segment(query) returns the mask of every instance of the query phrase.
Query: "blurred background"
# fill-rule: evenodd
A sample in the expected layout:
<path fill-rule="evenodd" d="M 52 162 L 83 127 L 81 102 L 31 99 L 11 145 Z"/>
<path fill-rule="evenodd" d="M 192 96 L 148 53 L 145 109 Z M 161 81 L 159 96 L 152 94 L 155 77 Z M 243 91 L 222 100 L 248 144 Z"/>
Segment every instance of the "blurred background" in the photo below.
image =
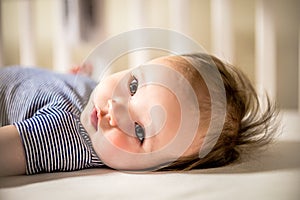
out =
<path fill-rule="evenodd" d="M 167 28 L 182 33 L 198 42 L 208 52 L 221 58 L 227 62 L 231 63 L 242 69 L 254 83 L 260 92 L 266 90 L 272 98 L 276 99 L 283 110 L 300 110 L 300 0 L 294 0 L 0 0 L 0 67 L 19 64 L 24 65 L 37 66 L 61 72 L 66 72 L 73 66 L 80 64 L 99 43 L 117 34 L 138 28 L 149 27 Z M 135 66 L 144 60 L 124 56 L 114 63 L 117 67 L 122 68 Z M 147 52 L 146 60 L 167 53 L 165 52 Z"/>

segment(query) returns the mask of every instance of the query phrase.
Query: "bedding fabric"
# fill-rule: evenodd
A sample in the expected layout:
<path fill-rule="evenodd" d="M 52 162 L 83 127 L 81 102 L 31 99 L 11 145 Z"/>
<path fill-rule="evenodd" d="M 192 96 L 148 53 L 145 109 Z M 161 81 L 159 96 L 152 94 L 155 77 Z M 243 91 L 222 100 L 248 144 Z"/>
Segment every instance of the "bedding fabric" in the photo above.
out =
<path fill-rule="evenodd" d="M 241 161 L 232 165 L 220 168 L 203 170 L 195 170 L 188 172 L 140 173 L 133 173 L 123 172 L 107 169 L 90 169 L 73 172 L 56 173 L 25 176 L 5 177 L 0 180 L 0 200 L 13 199 L 31 200 L 36 199 L 134 199 L 203 199 L 207 200 L 212 199 L 283 199 L 300 199 L 300 160 L 299 156 L 300 148 L 300 114 L 297 112 L 283 112 L 283 123 L 282 133 L 274 144 L 270 145 L 266 150 L 255 153 L 248 158 L 243 157 Z"/>

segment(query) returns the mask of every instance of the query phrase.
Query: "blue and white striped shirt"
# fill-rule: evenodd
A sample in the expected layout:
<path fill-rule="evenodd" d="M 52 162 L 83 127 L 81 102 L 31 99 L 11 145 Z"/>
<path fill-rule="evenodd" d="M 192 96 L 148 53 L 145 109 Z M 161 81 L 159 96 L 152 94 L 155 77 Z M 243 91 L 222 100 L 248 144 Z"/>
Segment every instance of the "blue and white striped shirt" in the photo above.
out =
<path fill-rule="evenodd" d="M 89 98 L 90 94 L 96 83 L 86 77 L 63 74 L 59 74 L 40 69 L 13 67 L 8 67 L 0 70 L 0 127 L 11 124 L 15 125 L 21 137 L 24 147 L 26 159 L 26 174 L 32 174 L 44 172 L 66 171 L 70 171 L 93 167 L 103 166 L 103 164 L 93 150 L 91 142 L 87 133 L 80 122 L 80 115 Z"/>

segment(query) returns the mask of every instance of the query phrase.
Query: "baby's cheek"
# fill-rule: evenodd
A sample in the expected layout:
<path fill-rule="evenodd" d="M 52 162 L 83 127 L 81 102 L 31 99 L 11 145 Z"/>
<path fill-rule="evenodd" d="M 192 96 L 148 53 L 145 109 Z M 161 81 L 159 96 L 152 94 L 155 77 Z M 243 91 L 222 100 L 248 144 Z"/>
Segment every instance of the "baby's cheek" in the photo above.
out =
<path fill-rule="evenodd" d="M 106 138 L 110 144 L 118 148 L 127 152 L 138 153 L 139 151 L 139 143 L 137 139 L 122 132 L 116 131 L 117 132 L 112 132 L 109 134 L 105 135 Z"/>

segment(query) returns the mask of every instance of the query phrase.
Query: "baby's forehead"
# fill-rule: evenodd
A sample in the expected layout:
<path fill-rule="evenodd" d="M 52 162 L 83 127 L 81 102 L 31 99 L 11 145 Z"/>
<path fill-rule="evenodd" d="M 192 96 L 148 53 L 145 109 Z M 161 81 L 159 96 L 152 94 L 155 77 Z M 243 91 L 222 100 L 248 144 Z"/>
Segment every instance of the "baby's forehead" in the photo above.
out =
<path fill-rule="evenodd" d="M 175 55 L 171 56 L 167 56 L 161 57 L 151 60 L 144 64 L 156 64 L 156 65 L 168 67 L 176 71 L 181 74 L 189 81 L 193 81 L 197 79 L 202 80 L 202 77 L 200 73 L 201 68 L 198 66 L 193 65 L 188 59 L 183 56 L 178 56 Z M 198 78 L 193 78 L 193 77 L 197 77 Z"/>
<path fill-rule="evenodd" d="M 140 67 L 134 68 L 131 72 L 131 73 L 138 81 L 139 86 L 142 87 L 142 86 L 151 84 L 154 85 L 159 85 L 164 87 L 172 91 L 177 90 L 179 90 L 189 86 L 190 84 L 182 74 L 169 65 L 166 65 L 165 62 L 148 62 L 148 63 L 138 66 Z"/>
<path fill-rule="evenodd" d="M 187 104 L 192 104 L 196 102 L 190 97 L 195 96 L 198 98 L 197 102 L 204 98 L 209 97 L 208 89 L 206 85 L 199 72 L 185 59 L 181 56 L 167 56 L 165 57 L 161 57 L 150 61 L 132 70 L 132 74 L 138 78 L 140 87 L 146 84 L 155 84 L 160 85 L 168 89 L 175 94 L 184 97 L 184 102 L 180 102 Z"/>
<path fill-rule="evenodd" d="M 193 67 L 189 62 L 188 60 L 181 56 L 165 56 L 163 57 L 159 57 L 151 60 L 141 65 L 136 68 L 133 68 L 132 72 L 133 71 L 141 70 L 142 71 L 146 69 L 146 66 L 150 68 L 156 67 L 157 68 L 151 70 L 147 69 L 147 73 L 159 76 L 165 75 L 167 78 L 172 72 L 172 74 L 176 73 L 180 75 L 181 76 L 185 76 L 184 70 L 185 71 L 190 69 L 187 69 Z M 169 73 L 163 73 L 167 71 L 163 68 L 167 68 Z M 184 78 L 188 79 L 188 76 Z"/>
<path fill-rule="evenodd" d="M 153 59 L 146 63 L 144 64 L 151 64 L 162 65 L 173 69 L 179 72 L 177 69 L 180 68 L 186 68 L 188 64 L 188 60 L 187 62 L 183 57 L 179 56 L 164 56 L 166 57 L 161 57 Z"/>

